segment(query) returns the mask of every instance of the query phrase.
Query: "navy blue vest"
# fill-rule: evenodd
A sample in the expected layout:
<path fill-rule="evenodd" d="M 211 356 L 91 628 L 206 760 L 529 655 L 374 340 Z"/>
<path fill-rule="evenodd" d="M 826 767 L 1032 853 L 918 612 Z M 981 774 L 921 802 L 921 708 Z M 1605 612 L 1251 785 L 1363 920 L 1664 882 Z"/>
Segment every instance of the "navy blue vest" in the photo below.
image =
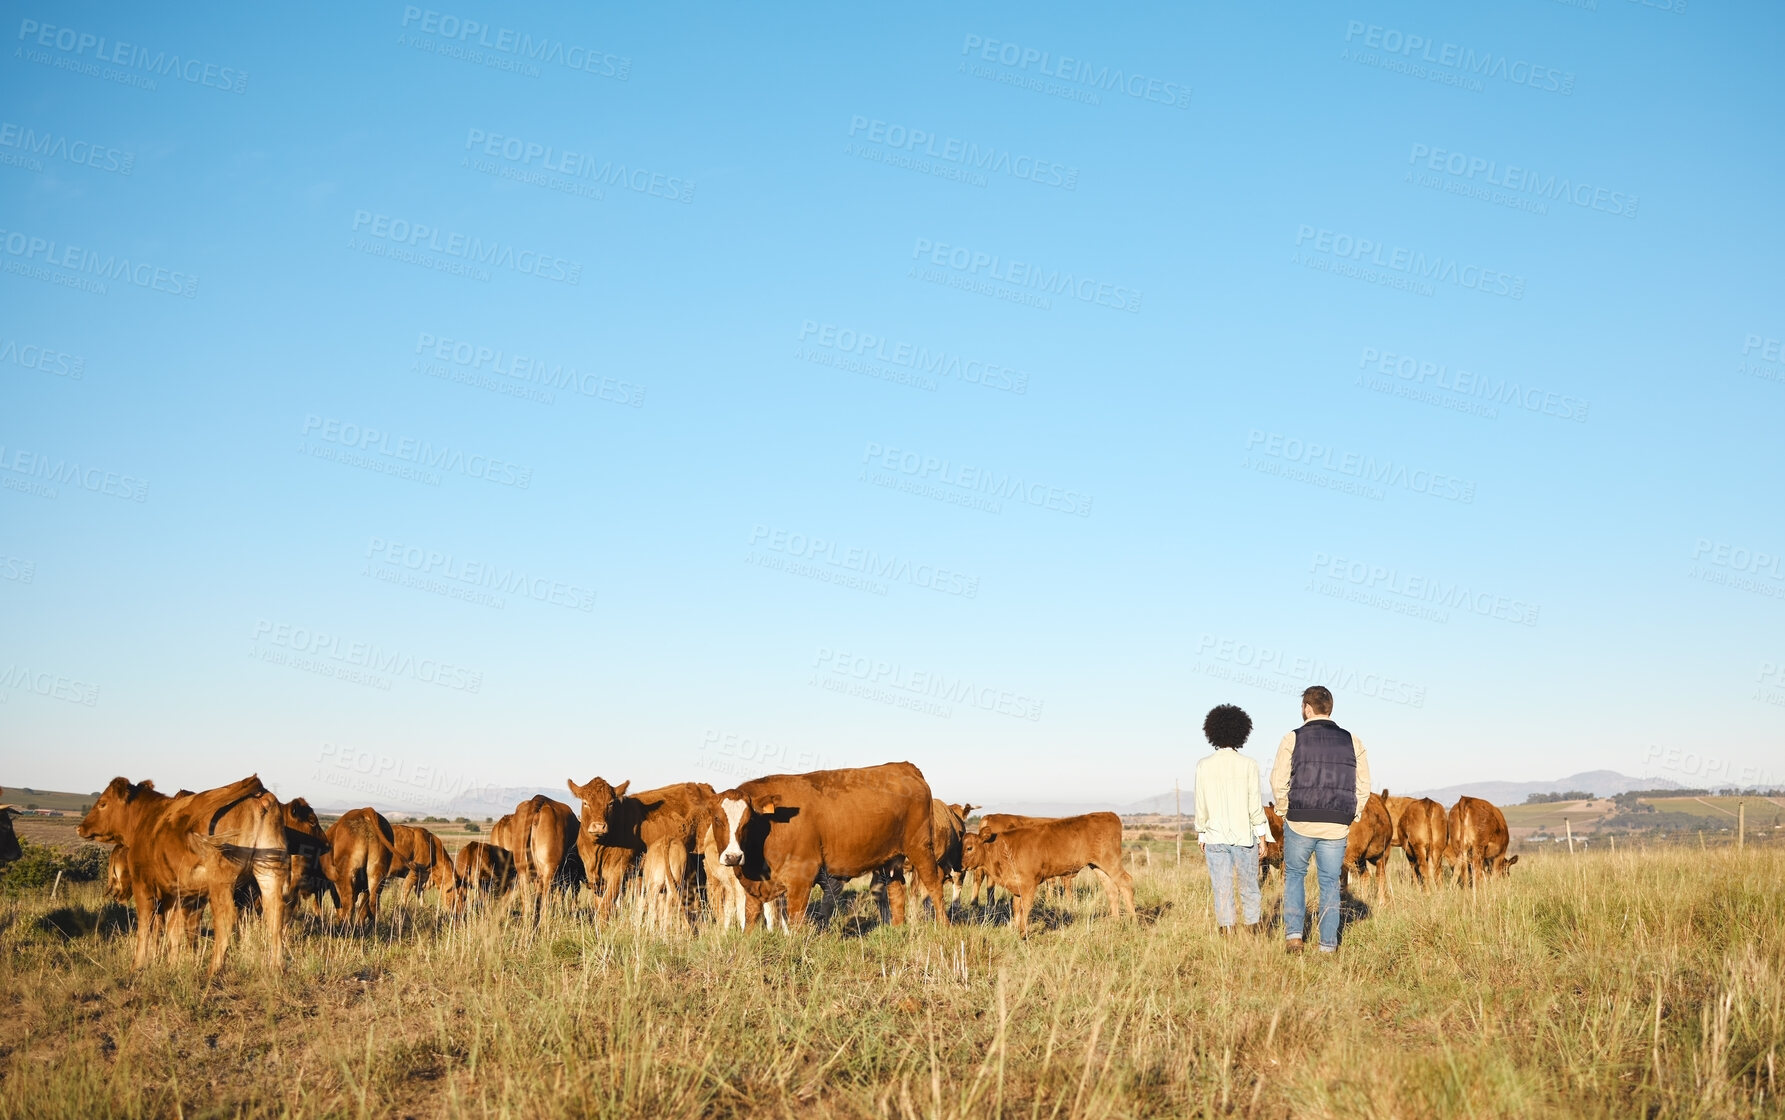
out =
<path fill-rule="evenodd" d="M 1292 757 L 1287 820 L 1350 825 L 1357 815 L 1356 776 L 1356 754 L 1351 735 L 1328 718 L 1317 718 L 1309 721 L 1295 731 L 1296 742 Z"/>

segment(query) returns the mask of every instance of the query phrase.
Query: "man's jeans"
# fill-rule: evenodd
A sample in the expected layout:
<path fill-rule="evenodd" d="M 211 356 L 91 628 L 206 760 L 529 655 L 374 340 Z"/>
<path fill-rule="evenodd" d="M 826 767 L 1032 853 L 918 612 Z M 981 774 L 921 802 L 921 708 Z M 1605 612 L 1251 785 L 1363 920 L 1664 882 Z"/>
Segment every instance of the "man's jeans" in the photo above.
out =
<path fill-rule="evenodd" d="M 1284 891 L 1282 907 L 1285 939 L 1299 939 L 1303 936 L 1306 914 L 1305 881 L 1310 859 L 1315 862 L 1318 882 L 1318 926 L 1321 949 L 1337 949 L 1341 923 L 1340 900 L 1340 881 L 1347 843 L 1347 838 L 1317 839 L 1305 836 L 1286 824 L 1283 836 L 1284 862 Z"/>
<path fill-rule="evenodd" d="M 1245 923 L 1250 926 L 1260 922 L 1261 904 L 1259 881 L 1259 849 L 1255 846 L 1242 846 L 1210 843 L 1203 848 L 1212 883 L 1214 906 L 1218 924 L 1225 929 L 1235 924 L 1234 882 L 1237 873 Z"/>

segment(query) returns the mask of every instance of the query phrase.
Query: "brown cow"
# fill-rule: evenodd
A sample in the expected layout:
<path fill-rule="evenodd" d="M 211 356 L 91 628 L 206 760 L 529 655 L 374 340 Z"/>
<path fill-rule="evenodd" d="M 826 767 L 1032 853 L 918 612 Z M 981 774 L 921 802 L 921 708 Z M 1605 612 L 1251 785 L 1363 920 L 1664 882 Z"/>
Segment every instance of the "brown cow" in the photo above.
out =
<path fill-rule="evenodd" d="M 992 813 L 982 815 L 978 833 L 983 837 L 1010 828 L 1049 823 L 1066 818 L 1004 813 Z M 963 868 L 963 878 L 967 885 L 969 901 L 976 906 L 980 905 L 986 877 L 974 870 Z M 1063 899 L 1070 891 L 1077 872 L 1048 881 Z"/>
<path fill-rule="evenodd" d="M 1284 860 L 1283 847 L 1284 819 L 1276 810 L 1273 802 L 1265 804 L 1264 809 L 1271 835 L 1268 840 L 1264 840 L 1260 857 L 1260 879 L 1261 885 L 1268 880 L 1269 871 L 1274 868 L 1281 872 Z"/>
<path fill-rule="evenodd" d="M 761 905 L 769 928 L 803 925 L 811 887 L 822 871 L 844 880 L 879 869 L 901 855 L 929 897 L 942 899 L 931 821 L 932 794 L 920 770 L 907 761 L 868 767 L 760 777 L 720 794 L 713 822 L 716 836 L 724 837 L 720 865 L 739 869 L 744 890 Z M 947 925 L 946 907 L 937 907 L 937 923 Z"/>
<path fill-rule="evenodd" d="M 1448 825 L 1445 811 L 1439 803 L 1429 798 L 1393 797 L 1384 789 L 1381 795 L 1393 823 L 1393 845 L 1403 849 L 1415 879 L 1428 891 L 1436 886 L 1441 872 L 1448 839 Z"/>
<path fill-rule="evenodd" d="M 394 847 L 405 870 L 392 872 L 393 877 L 407 877 L 413 896 L 419 899 L 428 886 L 438 888 L 441 907 L 454 912 L 459 911 L 458 896 L 460 886 L 453 859 L 440 839 L 427 828 L 415 825 L 393 824 Z"/>
<path fill-rule="evenodd" d="M 1028 918 L 1039 884 L 1050 878 L 1075 876 L 1087 866 L 1095 870 L 1103 881 L 1113 917 L 1121 918 L 1124 906 L 1131 917 L 1136 913 L 1131 878 L 1122 861 L 1121 820 L 1115 813 L 1100 812 L 987 831 L 965 836 L 962 857 L 965 868 L 979 870 L 989 882 L 1012 893 L 1014 919 L 1019 937 L 1026 936 Z"/>
<path fill-rule="evenodd" d="M 516 806 L 510 825 L 502 834 L 513 857 L 518 880 L 533 897 L 533 920 L 538 924 L 547 892 L 555 885 L 575 886 L 575 878 L 570 877 L 580 859 L 578 852 L 578 826 L 576 814 L 565 804 L 540 793 Z"/>
<path fill-rule="evenodd" d="M 955 904 L 960 904 L 964 891 L 964 869 L 961 863 L 961 849 L 968 816 L 978 807 L 970 804 L 951 805 L 939 799 L 933 799 L 931 813 L 933 845 L 944 887 L 953 882 L 955 890 Z M 903 924 L 907 883 L 902 857 L 874 873 L 872 889 L 879 907 L 882 923 Z M 827 873 L 819 878 L 824 894 L 821 913 L 827 921 L 845 884 Z M 932 906 L 942 905 L 941 900 L 932 900 Z"/>
<path fill-rule="evenodd" d="M 1447 822 L 1448 834 L 1444 859 L 1447 864 L 1456 863 L 1459 881 L 1473 886 L 1478 876 L 1504 876 L 1519 857 L 1506 858 L 1505 853 L 1509 844 L 1509 831 L 1504 815 L 1498 807 L 1487 801 L 1463 795 L 1449 811 Z"/>
<path fill-rule="evenodd" d="M 1363 876 L 1374 874 L 1377 904 L 1381 905 L 1388 900 L 1387 859 L 1394 833 L 1393 822 L 1381 795 L 1371 793 L 1359 818 L 1351 824 L 1347 839 L 1344 863 L 1341 869 L 1341 895 L 1347 890 L 1349 874 L 1354 873 Z"/>
<path fill-rule="evenodd" d="M 158 913 L 168 915 L 170 941 L 176 950 L 195 937 L 202 907 L 209 902 L 215 931 L 209 975 L 221 969 L 236 921 L 235 888 L 241 879 L 252 874 L 265 898 L 270 964 L 282 965 L 286 883 L 289 860 L 278 801 L 254 775 L 225 787 L 173 799 L 155 790 L 150 782 L 134 784 L 116 777 L 100 795 L 77 829 L 82 838 L 124 846 L 137 920 L 136 967 L 147 965 Z"/>
<path fill-rule="evenodd" d="M 343 815 L 326 831 L 330 850 L 321 857 L 321 864 L 335 894 L 336 911 L 343 922 L 357 922 L 362 915 L 368 929 L 375 928 L 379 893 L 384 880 L 405 867 L 395 849 L 393 828 L 387 819 L 370 807 L 351 810 Z"/>
<path fill-rule="evenodd" d="M 481 841 L 470 841 L 458 852 L 454 871 L 460 886 L 453 912 L 462 914 L 471 896 L 483 894 L 504 895 L 513 887 L 515 874 L 512 855 L 507 849 Z"/>
<path fill-rule="evenodd" d="M 610 915 L 625 872 L 635 858 L 641 861 L 643 884 L 641 915 L 647 923 L 667 929 L 683 909 L 683 885 L 689 873 L 691 855 L 717 853 L 717 840 L 711 822 L 717 807 L 714 789 L 705 783 L 681 783 L 628 795 L 629 781 L 614 787 L 598 776 L 581 786 L 569 779 L 566 786 L 580 799 L 584 826 L 577 843 L 592 853 L 602 869 L 590 875 L 592 882 L 599 874 L 602 912 Z M 707 857 L 708 885 L 724 926 L 735 913 L 742 920 L 743 899 L 736 891 L 736 872 Z"/>
<path fill-rule="evenodd" d="M 306 893 L 313 895 L 328 886 L 328 880 L 322 869 L 322 858 L 329 849 L 329 840 L 314 810 L 304 798 L 300 797 L 281 804 L 281 813 L 290 860 L 287 884 L 286 906 L 295 907 Z M 316 905 L 320 913 L 320 900 Z"/>

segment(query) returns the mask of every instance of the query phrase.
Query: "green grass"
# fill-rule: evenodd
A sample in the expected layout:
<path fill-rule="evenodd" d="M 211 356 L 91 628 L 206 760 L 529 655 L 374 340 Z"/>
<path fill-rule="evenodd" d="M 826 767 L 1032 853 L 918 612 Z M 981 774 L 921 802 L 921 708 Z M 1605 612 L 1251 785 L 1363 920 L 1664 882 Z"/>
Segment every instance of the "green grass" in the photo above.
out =
<path fill-rule="evenodd" d="M 1412 888 L 1398 859 L 1390 904 L 1352 922 L 1336 959 L 1286 958 L 1277 940 L 1225 942 L 1214 936 L 1206 875 L 1193 849 L 1181 870 L 1159 857 L 1136 872 L 1141 922 L 1100 918 L 1101 892 L 1088 884 L 1023 944 L 1002 924 L 876 928 L 864 897 L 827 933 L 656 937 L 621 922 L 598 926 L 580 905 L 555 908 L 538 931 L 493 911 L 456 924 L 390 893 L 376 938 L 341 936 L 301 922 L 283 975 L 263 968 L 259 925 L 209 989 L 197 958 L 130 972 L 130 939 L 94 884 L 0 901 L 1 1117 L 122 1115 L 894 1116 L 1699 1117 L 1778 1116 L 1785 1001 L 1785 853 L 1670 850 L 1528 857 L 1505 883 L 1425 897 Z"/>

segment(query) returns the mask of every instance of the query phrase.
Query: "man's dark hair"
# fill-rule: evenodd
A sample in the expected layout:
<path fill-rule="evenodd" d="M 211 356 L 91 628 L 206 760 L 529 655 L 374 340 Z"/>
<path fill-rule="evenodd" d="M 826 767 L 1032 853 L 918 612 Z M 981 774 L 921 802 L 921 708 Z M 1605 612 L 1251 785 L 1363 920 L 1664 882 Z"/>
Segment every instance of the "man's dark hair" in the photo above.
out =
<path fill-rule="evenodd" d="M 1244 710 L 1237 706 L 1229 704 L 1223 704 L 1214 708 L 1207 714 L 1203 729 L 1207 740 L 1217 748 L 1239 749 L 1245 743 L 1252 729 L 1252 720 Z"/>
<path fill-rule="evenodd" d="M 1324 686 L 1315 685 L 1307 688 L 1302 694 L 1302 702 L 1314 711 L 1316 716 L 1330 716 L 1333 710 L 1334 703 L 1332 693 Z"/>

